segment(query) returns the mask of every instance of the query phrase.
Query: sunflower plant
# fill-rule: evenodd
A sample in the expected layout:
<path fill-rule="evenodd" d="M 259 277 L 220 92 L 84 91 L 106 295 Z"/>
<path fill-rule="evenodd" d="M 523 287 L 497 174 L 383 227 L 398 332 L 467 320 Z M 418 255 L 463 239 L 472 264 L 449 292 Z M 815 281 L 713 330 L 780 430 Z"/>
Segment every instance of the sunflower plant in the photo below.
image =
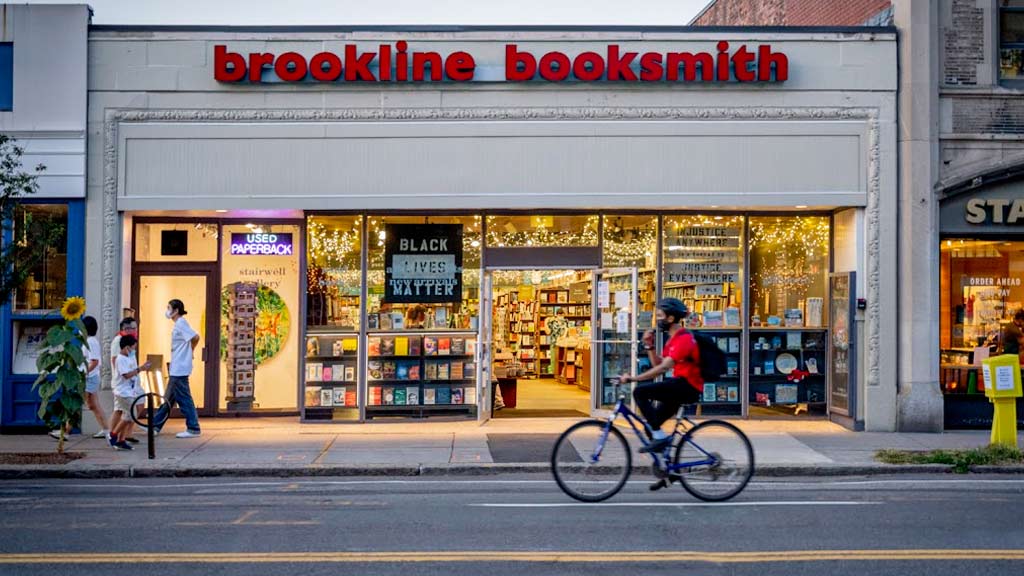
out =
<path fill-rule="evenodd" d="M 37 416 L 60 431 L 57 453 L 64 453 L 65 429 L 80 426 L 84 401 L 85 375 L 80 368 L 86 363 L 82 348 L 87 338 L 87 332 L 81 318 L 85 311 L 85 300 L 80 297 L 72 297 L 65 300 L 60 312 L 65 322 L 51 327 L 47 332 L 45 340 L 41 345 L 41 352 L 37 360 L 38 377 L 33 386 L 38 392 L 42 402 Z"/>

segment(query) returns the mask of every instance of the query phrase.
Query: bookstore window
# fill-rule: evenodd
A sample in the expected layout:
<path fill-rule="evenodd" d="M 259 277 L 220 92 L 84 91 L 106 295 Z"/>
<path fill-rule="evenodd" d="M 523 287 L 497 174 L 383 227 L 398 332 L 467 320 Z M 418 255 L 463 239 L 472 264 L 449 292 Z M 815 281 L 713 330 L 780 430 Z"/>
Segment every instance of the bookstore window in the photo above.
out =
<path fill-rule="evenodd" d="M 596 247 L 599 243 L 599 217 L 595 215 L 489 215 L 487 219 L 487 246 L 493 248 L 518 247 Z"/>
<path fill-rule="evenodd" d="M 481 255 L 481 216 L 374 216 L 368 216 L 368 331 L 432 330 L 478 330 L 478 320 Z M 461 264 L 454 271 L 422 269 L 406 273 L 396 268 L 388 274 L 386 256 L 392 251 L 392 265 L 396 256 L 407 256 L 401 261 L 411 266 L 433 265 L 439 260 Z M 449 287 L 427 281 L 431 275 L 450 277 L 456 280 L 453 292 L 461 291 L 461 297 L 453 301 L 446 292 Z M 389 249 L 388 230 L 408 230 L 408 237 L 393 237 Z M 404 284 L 397 282 L 403 274 L 417 277 Z M 418 250 L 425 256 L 430 255 L 433 259 L 428 263 L 414 253 Z M 390 290 L 386 283 L 386 278 L 393 282 Z M 416 245 L 416 238 L 427 243 Z M 428 245 L 433 240 L 439 241 L 435 246 Z M 396 228 L 392 226 L 403 226 L 415 228 Z"/>
<path fill-rule="evenodd" d="M 1007 336 L 1014 333 L 1011 325 L 1014 314 L 1024 307 L 1024 241 L 965 239 L 942 239 L 940 251 L 940 299 L 941 386 L 945 394 L 983 394 L 983 386 L 975 366 L 983 357 L 1003 353 Z"/>
<path fill-rule="evenodd" d="M 27 275 L 25 279 L 16 290 L 13 300 L 15 312 L 28 311 L 54 311 L 60 308 L 67 292 L 68 242 L 69 207 L 64 204 L 23 204 L 16 207 L 14 214 L 13 231 L 13 240 L 16 252 L 45 235 L 44 230 L 51 230 L 56 237 L 52 248 L 45 251 L 43 257 L 32 263 L 31 268 L 24 271 Z M 24 266 L 23 261 L 19 257 L 17 266 Z"/>
<path fill-rule="evenodd" d="M 750 217 L 749 223 L 750 313 L 749 400 L 751 415 L 820 416 L 826 413 L 827 338 L 825 301 L 830 263 L 831 229 L 830 218 L 826 216 Z"/>
<path fill-rule="evenodd" d="M 351 332 L 358 331 L 360 322 L 362 220 L 362 216 L 356 215 L 340 216 L 310 216 L 307 220 L 307 326 L 311 328 L 327 327 Z"/>
<path fill-rule="evenodd" d="M 704 382 L 700 403 L 701 415 L 740 415 L 742 411 L 740 366 L 742 357 L 743 253 L 745 217 L 738 215 L 683 215 L 664 217 L 663 296 L 681 299 L 692 312 L 687 322 L 689 327 L 715 341 L 726 356 L 726 371 L 715 380 Z"/>

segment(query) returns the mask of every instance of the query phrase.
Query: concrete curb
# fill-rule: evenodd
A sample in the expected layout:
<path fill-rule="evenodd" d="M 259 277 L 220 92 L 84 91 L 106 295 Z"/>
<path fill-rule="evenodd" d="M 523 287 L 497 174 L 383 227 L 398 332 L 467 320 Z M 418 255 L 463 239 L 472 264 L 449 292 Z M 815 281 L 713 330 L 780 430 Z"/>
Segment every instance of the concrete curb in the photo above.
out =
<path fill-rule="evenodd" d="M 513 474 L 550 474 L 550 466 L 546 463 L 467 463 L 440 465 L 341 465 L 285 467 L 281 466 L 243 466 L 165 467 L 146 465 L 91 465 L 68 467 L 47 465 L 33 466 L 0 466 L 0 480 L 57 479 L 174 478 L 225 477 L 451 477 L 494 476 Z M 953 473 L 953 467 L 949 465 L 899 465 L 877 464 L 851 465 L 803 465 L 768 464 L 759 466 L 754 477 L 821 477 Z M 1024 474 L 1024 466 L 973 466 L 970 472 L 980 474 Z M 650 472 L 650 465 L 633 465 L 633 474 L 646 474 Z"/>

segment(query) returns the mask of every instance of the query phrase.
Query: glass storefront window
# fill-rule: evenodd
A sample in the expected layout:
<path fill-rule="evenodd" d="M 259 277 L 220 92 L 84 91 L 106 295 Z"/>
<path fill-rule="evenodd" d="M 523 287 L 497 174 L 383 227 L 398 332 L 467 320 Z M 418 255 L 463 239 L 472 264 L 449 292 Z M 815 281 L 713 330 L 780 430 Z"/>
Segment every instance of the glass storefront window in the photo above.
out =
<path fill-rule="evenodd" d="M 16 289 L 13 300 L 15 311 L 51 311 L 58 310 L 66 296 L 67 286 L 67 248 L 68 206 L 57 204 L 22 204 L 16 208 L 13 225 L 14 241 L 19 247 L 27 247 L 30 242 L 36 242 L 43 234 L 41 230 L 55 224 L 59 235 L 52 249 L 46 251 L 44 256 L 27 270 L 18 270 L 17 274 L 28 273 L 25 281 Z"/>
<path fill-rule="evenodd" d="M 134 241 L 135 245 L 135 261 L 140 262 L 209 262 L 217 260 L 219 229 L 216 222 L 144 223 L 135 223 Z"/>
<path fill-rule="evenodd" d="M 255 409 L 295 409 L 297 405 L 295 383 L 300 355 L 299 342 L 300 264 L 301 226 L 294 224 L 262 224 L 226 225 L 222 227 L 221 298 L 221 326 L 220 343 L 221 352 L 220 389 L 221 409 L 244 411 Z"/>
<path fill-rule="evenodd" d="M 681 215 L 664 217 L 663 296 L 678 298 L 686 303 L 691 311 L 690 325 L 694 327 L 717 328 L 740 328 L 742 312 L 743 231 L 745 218 L 738 216 Z"/>
<path fill-rule="evenodd" d="M 482 238 L 481 231 L 481 216 L 372 216 L 368 217 L 368 304 L 368 331 L 437 330 L 477 330 L 479 321 L 479 297 Z M 389 225 L 417 225 L 427 227 L 434 224 L 461 226 L 462 244 L 461 301 L 456 303 L 432 302 L 427 297 L 420 301 L 406 297 L 400 302 L 387 302 L 385 280 L 387 230 Z M 429 275 L 434 272 L 424 269 L 419 273 Z M 409 257 L 409 263 L 418 260 Z"/>
<path fill-rule="evenodd" d="M 824 303 L 827 290 L 827 276 L 829 271 L 830 219 L 825 216 L 806 216 L 778 217 L 750 217 L 750 248 L 751 300 L 750 304 L 751 326 L 758 327 L 793 326 L 822 327 L 825 321 Z"/>
<path fill-rule="evenodd" d="M 598 230 L 599 226 L 599 217 L 595 215 L 489 215 L 487 219 L 487 246 L 496 248 L 511 247 L 589 247 L 598 246 L 599 242 Z"/>
<path fill-rule="evenodd" d="M 1003 335 L 1015 312 L 1024 307 L 1024 242 L 1009 242 L 992 240 L 946 239 L 941 242 L 940 258 L 941 282 L 941 341 L 943 349 L 959 349 L 970 352 L 977 347 L 995 344 L 1001 352 L 1003 345 Z"/>
<path fill-rule="evenodd" d="M 307 221 L 308 258 L 307 263 L 307 326 L 311 328 L 325 327 L 338 330 L 358 331 L 360 319 L 362 216 L 310 216 Z"/>

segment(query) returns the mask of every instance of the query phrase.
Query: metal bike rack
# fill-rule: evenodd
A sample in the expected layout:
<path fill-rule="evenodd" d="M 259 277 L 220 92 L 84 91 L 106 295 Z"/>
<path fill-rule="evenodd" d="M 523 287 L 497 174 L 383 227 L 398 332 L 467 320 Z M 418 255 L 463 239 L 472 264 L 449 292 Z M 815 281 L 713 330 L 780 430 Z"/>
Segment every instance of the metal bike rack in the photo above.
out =
<path fill-rule="evenodd" d="M 159 398 L 161 406 L 164 402 L 164 398 L 160 395 L 155 393 L 147 393 L 136 397 L 131 406 L 131 417 L 134 422 L 147 430 L 148 459 L 155 459 L 155 451 L 154 416 L 155 411 L 154 406 L 154 400 Z M 136 408 L 138 404 L 144 397 L 146 400 L 146 413 L 145 422 L 141 421 L 137 416 Z"/>

